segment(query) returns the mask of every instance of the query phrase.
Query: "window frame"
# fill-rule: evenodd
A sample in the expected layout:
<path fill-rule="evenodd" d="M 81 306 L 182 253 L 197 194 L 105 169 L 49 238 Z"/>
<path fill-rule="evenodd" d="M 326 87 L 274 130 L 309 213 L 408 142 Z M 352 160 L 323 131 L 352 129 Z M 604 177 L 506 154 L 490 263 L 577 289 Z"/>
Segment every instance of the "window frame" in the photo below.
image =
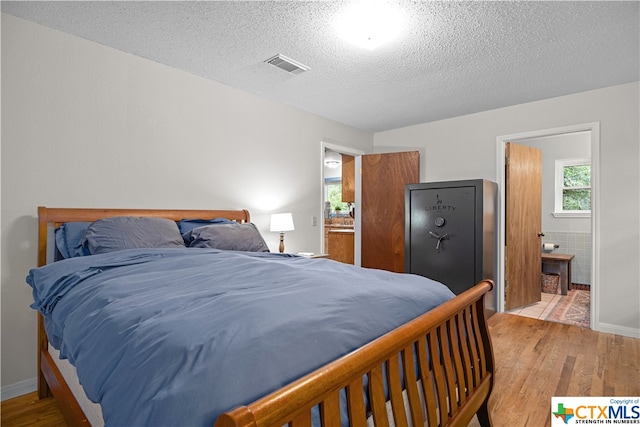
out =
<path fill-rule="evenodd" d="M 585 158 L 575 158 L 573 159 L 559 159 L 555 160 L 555 188 L 554 186 L 555 195 L 554 212 L 551 213 L 555 217 L 572 217 L 587 218 L 591 217 L 591 210 L 563 210 L 563 194 L 565 189 L 588 189 L 592 200 L 593 196 L 592 191 L 593 186 L 592 182 L 588 187 L 564 187 L 564 168 L 568 166 L 574 166 L 589 165 L 591 174 L 592 168 L 591 159 Z"/>

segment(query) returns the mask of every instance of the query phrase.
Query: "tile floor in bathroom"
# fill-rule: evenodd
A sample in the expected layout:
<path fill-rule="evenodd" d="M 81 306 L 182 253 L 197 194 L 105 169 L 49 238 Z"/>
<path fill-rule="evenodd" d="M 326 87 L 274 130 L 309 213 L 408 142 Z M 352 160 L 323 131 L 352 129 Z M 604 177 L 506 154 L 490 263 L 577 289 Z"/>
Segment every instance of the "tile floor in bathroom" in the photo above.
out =
<path fill-rule="evenodd" d="M 509 313 L 519 315 L 521 316 L 535 318 L 544 320 L 558 303 L 563 296 L 559 294 L 541 293 L 541 301 L 536 303 L 512 310 L 506 312 Z"/>

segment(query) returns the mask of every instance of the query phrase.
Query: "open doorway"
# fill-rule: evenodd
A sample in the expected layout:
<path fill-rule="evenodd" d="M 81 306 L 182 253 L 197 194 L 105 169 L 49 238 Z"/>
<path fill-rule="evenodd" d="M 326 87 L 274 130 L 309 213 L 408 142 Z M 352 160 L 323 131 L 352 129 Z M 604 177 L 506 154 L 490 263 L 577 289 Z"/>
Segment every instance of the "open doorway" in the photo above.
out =
<path fill-rule="evenodd" d="M 505 311 L 505 215 L 506 197 L 518 197 L 518 195 L 506 194 L 504 156 L 506 144 L 510 142 L 541 149 L 543 154 L 542 234 L 542 243 L 554 248 L 543 250 L 543 259 L 571 257 L 570 282 L 567 295 L 553 294 L 551 288 L 542 293 L 544 281 L 541 285 L 541 302 L 510 312 L 527 316 L 597 328 L 597 303 L 598 299 L 597 272 L 597 225 L 598 199 L 599 127 L 596 123 L 498 137 L 498 182 L 501 188 L 505 189 L 501 194 L 501 214 L 499 231 L 498 278 L 497 286 L 499 298 L 498 304 L 501 311 Z M 555 204 L 556 169 L 559 161 L 590 158 L 591 178 L 591 216 L 574 217 L 558 214 Z M 549 276 L 558 273 L 568 274 L 564 271 L 554 270 Z"/>
<path fill-rule="evenodd" d="M 323 170 L 325 153 L 336 152 L 354 157 L 355 203 L 352 203 L 353 232 L 350 233 L 353 240 L 353 265 L 399 272 L 404 271 L 404 229 L 405 185 L 419 181 L 419 151 L 413 151 L 367 154 L 329 143 L 322 142 Z M 323 219 L 326 211 L 326 200 L 322 199 Z M 324 195 L 325 180 L 323 172 L 322 186 Z M 330 246 L 328 258 L 332 258 L 332 250 Z M 326 228 L 323 220 L 323 237 Z"/>
<path fill-rule="evenodd" d="M 359 236 L 356 230 L 357 217 L 359 198 L 359 182 L 355 179 L 356 159 L 364 153 L 360 151 L 323 141 L 321 145 L 322 149 L 322 200 L 321 243 L 322 253 L 328 255 L 332 259 L 358 265 L 359 255 Z"/>

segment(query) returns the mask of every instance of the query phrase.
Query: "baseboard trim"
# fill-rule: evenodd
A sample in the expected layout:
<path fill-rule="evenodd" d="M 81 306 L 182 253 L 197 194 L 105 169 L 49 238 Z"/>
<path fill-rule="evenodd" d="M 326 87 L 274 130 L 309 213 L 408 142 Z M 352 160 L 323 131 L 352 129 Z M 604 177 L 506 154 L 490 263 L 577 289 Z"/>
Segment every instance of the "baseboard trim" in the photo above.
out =
<path fill-rule="evenodd" d="M 27 394 L 33 392 L 37 390 L 37 378 L 32 378 L 27 380 L 16 383 L 6 386 L 0 388 L 0 400 L 3 401 L 9 399 Z"/>
<path fill-rule="evenodd" d="M 600 332 L 608 333 L 630 337 L 635 338 L 640 338 L 640 329 L 627 327 L 616 325 L 598 322 L 596 330 Z"/>

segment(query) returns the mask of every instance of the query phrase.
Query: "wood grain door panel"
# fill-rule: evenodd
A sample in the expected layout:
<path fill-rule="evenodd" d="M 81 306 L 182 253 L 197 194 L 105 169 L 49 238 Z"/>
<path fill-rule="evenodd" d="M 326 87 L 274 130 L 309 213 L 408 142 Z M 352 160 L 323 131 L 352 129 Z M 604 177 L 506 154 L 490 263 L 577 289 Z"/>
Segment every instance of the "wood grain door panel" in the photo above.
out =
<path fill-rule="evenodd" d="M 541 239 L 539 235 L 541 228 L 542 166 L 542 151 L 536 148 L 524 146 L 508 142 L 505 147 L 507 160 L 505 173 L 506 183 L 505 244 L 505 309 L 509 310 L 537 302 L 541 300 Z"/>
<path fill-rule="evenodd" d="M 419 182 L 419 151 L 363 155 L 361 161 L 362 196 L 361 205 L 361 266 L 382 269 L 397 272 L 403 272 L 405 264 L 404 258 L 405 250 L 404 238 L 405 234 L 405 203 L 404 199 L 405 191 L 405 185 Z"/>

